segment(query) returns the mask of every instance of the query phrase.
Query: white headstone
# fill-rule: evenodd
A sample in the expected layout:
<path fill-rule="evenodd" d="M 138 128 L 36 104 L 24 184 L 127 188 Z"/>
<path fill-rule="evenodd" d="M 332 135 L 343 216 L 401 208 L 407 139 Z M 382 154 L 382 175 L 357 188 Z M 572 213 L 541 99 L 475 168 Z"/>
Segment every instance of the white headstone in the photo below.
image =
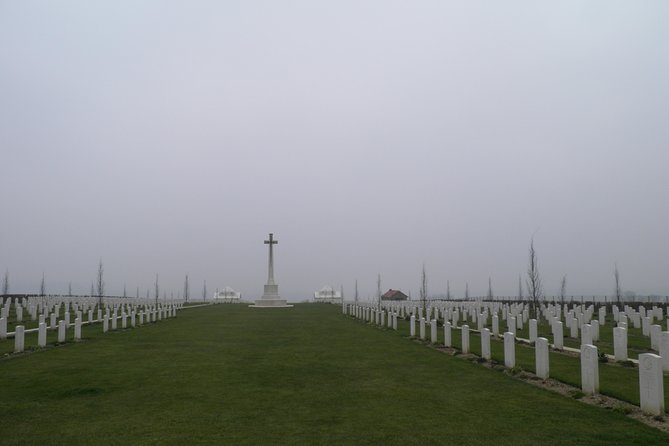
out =
<path fill-rule="evenodd" d="M 5 317 L 0 317 L 0 339 L 6 339 L 7 337 L 7 318 Z"/>
<path fill-rule="evenodd" d="M 504 356 L 505 366 L 508 368 L 515 368 L 515 335 L 510 332 L 504 332 Z"/>
<path fill-rule="evenodd" d="M 599 392 L 598 353 L 598 349 L 594 345 L 588 344 L 583 344 L 581 347 L 581 377 L 582 391 L 586 394 L 595 394 Z"/>
<path fill-rule="evenodd" d="M 469 353 L 470 347 L 470 335 L 469 326 L 467 325 L 462 325 L 461 330 L 461 335 L 462 353 Z"/>
<path fill-rule="evenodd" d="M 592 327 L 590 324 L 586 324 L 582 326 L 581 341 L 581 345 L 588 344 L 593 344 L 592 331 L 591 332 Z"/>
<path fill-rule="evenodd" d="M 603 326 L 605 325 L 606 309 L 605 307 L 600 307 L 598 311 L 598 321 L 599 325 Z"/>
<path fill-rule="evenodd" d="M 415 337 L 416 331 L 415 321 L 416 319 L 414 315 L 412 314 L 410 318 L 410 335 L 411 337 Z"/>
<path fill-rule="evenodd" d="M 564 347 L 563 324 L 560 320 L 553 323 L 554 346 L 557 349 L 562 350 Z"/>
<path fill-rule="evenodd" d="M 451 326 L 450 322 L 445 322 L 444 325 L 444 343 L 445 347 L 451 347 L 452 345 L 452 335 Z"/>
<path fill-rule="evenodd" d="M 515 335 L 516 331 L 516 317 L 508 317 L 507 322 L 508 322 L 507 327 L 508 325 L 508 332 L 510 332 Z"/>
<path fill-rule="evenodd" d="M 109 327 L 109 317 L 106 313 L 104 316 L 103 323 L 103 333 L 108 331 Z"/>
<path fill-rule="evenodd" d="M 530 342 L 535 342 L 537 338 L 537 323 L 536 319 L 530 319 L 529 324 L 529 338 Z"/>
<path fill-rule="evenodd" d="M 599 323 L 597 320 L 594 320 L 590 322 L 591 328 L 590 330 L 593 342 L 597 342 L 599 339 Z"/>
<path fill-rule="evenodd" d="M 74 330 L 74 339 L 76 340 L 80 340 L 81 338 L 81 319 L 79 318 L 75 318 L 75 320 L 74 325 L 75 323 Z"/>
<path fill-rule="evenodd" d="M 425 332 L 425 318 L 423 317 L 420 318 L 419 329 L 420 339 L 423 340 L 424 340 L 426 335 Z"/>
<path fill-rule="evenodd" d="M 650 330 L 651 348 L 652 349 L 659 352 L 660 336 L 661 330 L 661 326 L 655 324 L 650 326 Z"/>
<path fill-rule="evenodd" d="M 25 337 L 24 339 L 25 327 L 22 325 L 17 325 L 15 328 L 15 352 L 23 352 L 25 347 Z"/>
<path fill-rule="evenodd" d="M 669 371 L 669 331 L 664 331 L 660 333 L 659 349 L 659 353 L 662 359 L 663 369 L 665 371 Z"/>
<path fill-rule="evenodd" d="M 535 368 L 537 376 L 542 379 L 547 379 L 549 376 L 549 357 L 548 340 L 542 337 L 538 337 L 535 344 L 535 359 L 536 363 Z"/>
<path fill-rule="evenodd" d="M 614 355 L 616 361 L 628 361 L 627 340 L 627 329 L 620 327 L 616 327 L 613 329 L 614 345 Z"/>
<path fill-rule="evenodd" d="M 497 314 L 494 314 L 492 317 L 492 333 L 495 337 L 499 337 L 499 318 Z"/>
<path fill-rule="evenodd" d="M 46 323 L 42 322 L 39 323 L 38 332 L 38 346 L 40 347 L 44 347 L 46 346 L 47 338 L 47 328 Z"/>
<path fill-rule="evenodd" d="M 491 333 L 489 329 L 485 328 L 481 332 L 481 355 L 483 359 L 490 360 L 491 358 L 491 338 L 490 340 Z"/>
<path fill-rule="evenodd" d="M 643 412 L 653 415 L 664 415 L 664 399 L 663 376 L 662 357 L 651 353 L 639 354 L 639 371 L 640 393 L 640 405 Z"/>
<path fill-rule="evenodd" d="M 65 342 L 66 338 L 66 325 L 65 320 L 61 320 L 59 321 L 58 330 L 58 342 L 61 343 Z"/>

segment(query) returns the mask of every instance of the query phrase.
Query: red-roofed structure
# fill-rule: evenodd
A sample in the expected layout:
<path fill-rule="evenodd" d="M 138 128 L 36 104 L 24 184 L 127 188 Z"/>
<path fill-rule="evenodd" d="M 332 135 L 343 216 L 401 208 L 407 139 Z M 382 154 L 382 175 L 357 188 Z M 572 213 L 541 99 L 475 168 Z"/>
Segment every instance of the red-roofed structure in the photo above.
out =
<path fill-rule="evenodd" d="M 386 293 L 381 296 L 382 301 L 383 300 L 394 300 L 392 301 L 407 300 L 408 298 L 409 297 L 402 292 L 398 290 L 395 290 L 389 289 Z"/>

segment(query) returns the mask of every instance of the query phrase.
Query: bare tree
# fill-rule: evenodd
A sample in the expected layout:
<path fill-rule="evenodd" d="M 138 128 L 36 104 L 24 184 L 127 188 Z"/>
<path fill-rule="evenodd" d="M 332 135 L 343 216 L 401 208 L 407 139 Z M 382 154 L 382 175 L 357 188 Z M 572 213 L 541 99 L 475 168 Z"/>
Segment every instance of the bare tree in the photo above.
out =
<path fill-rule="evenodd" d="M 380 309 L 381 307 L 381 277 L 380 273 L 378 273 L 377 282 L 377 308 Z"/>
<path fill-rule="evenodd" d="M 90 295 L 91 297 L 95 296 L 94 285 L 94 281 L 92 281 L 91 284 Z"/>
<path fill-rule="evenodd" d="M 493 300 L 493 293 L 491 283 L 491 279 L 489 276 L 488 285 L 489 285 L 488 288 L 487 299 L 491 301 Z"/>
<path fill-rule="evenodd" d="M 155 303 L 156 307 L 158 303 L 160 289 L 159 288 L 159 278 L 158 274 L 156 274 L 155 285 Z"/>
<path fill-rule="evenodd" d="M 205 300 L 206 302 L 207 296 L 207 289 L 206 280 L 204 280 L 203 289 L 203 294 L 202 292 L 203 300 Z"/>
<path fill-rule="evenodd" d="M 46 292 L 45 283 L 45 276 L 43 272 L 40 285 L 40 296 L 45 296 Z"/>
<path fill-rule="evenodd" d="M 536 252 L 534 246 L 533 239 L 532 237 L 529 251 L 528 278 L 526 284 L 529 296 L 532 302 L 535 317 L 538 321 L 539 311 L 539 302 L 543 295 L 541 280 L 538 268 L 538 262 Z"/>
<path fill-rule="evenodd" d="M 4 295 L 8 295 L 9 293 L 10 288 L 9 283 L 9 276 L 8 269 L 6 269 L 3 280 L 2 290 L 2 294 Z"/>
<path fill-rule="evenodd" d="M 188 275 L 187 273 L 185 277 L 184 288 L 184 300 L 187 301 L 188 301 L 189 297 L 189 284 Z"/>
<path fill-rule="evenodd" d="M 565 306 L 564 305 L 564 301 L 566 296 L 567 276 L 565 274 L 562 278 L 560 292 L 560 297 L 561 307 Z"/>
<path fill-rule="evenodd" d="M 139 288 L 137 285 L 136 290 L 136 298 L 139 299 Z"/>
<path fill-rule="evenodd" d="M 618 304 L 622 304 L 622 294 L 620 282 L 620 276 L 618 268 L 617 263 L 615 263 L 614 271 L 615 289 L 615 297 Z"/>
<path fill-rule="evenodd" d="M 357 304 L 359 296 L 358 291 L 358 281 L 356 278 L 355 283 L 354 300 L 355 303 Z"/>
<path fill-rule="evenodd" d="M 465 293 L 465 300 L 469 300 L 469 293 L 468 282 L 466 282 Z"/>
<path fill-rule="evenodd" d="M 423 310 L 423 315 L 427 314 L 427 297 L 428 293 L 427 286 L 427 278 L 426 274 L 425 265 L 423 264 L 421 275 L 421 282 L 419 294 L 422 308 Z"/>
<path fill-rule="evenodd" d="M 127 292 L 126 285 L 124 282 L 123 294 L 123 298 L 127 298 Z"/>
<path fill-rule="evenodd" d="M 521 275 L 519 275 L 518 280 L 518 300 L 521 301 L 523 300 L 523 289 Z"/>
<path fill-rule="evenodd" d="M 344 300 L 344 293 L 343 284 L 340 284 L 340 295 L 343 302 Z"/>
<path fill-rule="evenodd" d="M 96 282 L 98 301 L 99 307 L 102 307 L 104 292 L 104 288 L 105 284 L 103 279 L 104 271 L 103 264 L 100 258 Z"/>
<path fill-rule="evenodd" d="M 72 284 L 70 280 L 68 283 L 68 296 L 72 296 Z"/>

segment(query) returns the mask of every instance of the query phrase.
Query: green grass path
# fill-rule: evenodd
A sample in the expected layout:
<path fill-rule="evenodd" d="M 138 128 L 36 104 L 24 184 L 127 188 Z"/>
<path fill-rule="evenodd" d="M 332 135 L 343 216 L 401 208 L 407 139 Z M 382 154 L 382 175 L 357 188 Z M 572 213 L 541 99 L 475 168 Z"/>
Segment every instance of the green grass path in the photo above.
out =
<path fill-rule="evenodd" d="M 509 378 L 503 374 L 431 349 L 403 337 L 343 316 L 339 306 L 305 304 L 289 309 L 252 309 L 239 305 L 221 305 L 180 311 L 177 318 L 133 329 L 102 334 L 101 329 L 85 330 L 86 341 L 0 360 L 1 403 L 0 445 L 50 444 L 228 444 L 232 445 L 297 444 L 407 445 L 452 444 L 644 444 L 669 444 L 669 436 L 611 411 L 592 407 Z"/>

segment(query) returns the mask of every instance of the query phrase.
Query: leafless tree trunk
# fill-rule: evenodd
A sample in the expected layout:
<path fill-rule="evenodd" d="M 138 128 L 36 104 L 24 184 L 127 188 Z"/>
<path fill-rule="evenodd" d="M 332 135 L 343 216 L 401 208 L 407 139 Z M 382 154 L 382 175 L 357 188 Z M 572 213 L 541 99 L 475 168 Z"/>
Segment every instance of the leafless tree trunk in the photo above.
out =
<path fill-rule="evenodd" d="M 381 276 L 379 272 L 377 279 L 377 309 L 380 309 L 381 307 Z"/>
<path fill-rule="evenodd" d="M 529 296 L 532 302 L 535 317 L 538 321 L 539 305 L 539 301 L 543 295 L 541 280 L 538 268 L 538 261 L 532 238 L 529 250 L 528 280 L 526 284 Z"/>
<path fill-rule="evenodd" d="M 8 295 L 9 293 L 10 288 L 9 285 L 9 275 L 8 270 L 6 270 L 4 275 L 2 289 L 2 294 L 4 295 Z"/>
<path fill-rule="evenodd" d="M 188 276 L 187 273 L 185 277 L 184 290 L 184 300 L 187 301 L 188 301 L 189 297 L 189 283 Z"/>
<path fill-rule="evenodd" d="M 136 290 L 136 298 L 139 299 L 139 288 L 137 285 Z"/>
<path fill-rule="evenodd" d="M 566 295 L 567 276 L 565 274 L 562 279 L 561 284 L 560 295 L 561 307 L 564 306 L 564 302 Z M 562 307 L 561 309 L 562 312 Z"/>
<path fill-rule="evenodd" d="M 104 270 L 102 261 L 100 259 L 96 282 L 99 308 L 103 307 L 102 306 L 104 293 L 104 282 L 103 278 Z"/>
<path fill-rule="evenodd" d="M 155 303 L 156 307 L 158 303 L 160 289 L 159 288 L 159 279 L 158 274 L 156 274 L 155 287 Z"/>
<path fill-rule="evenodd" d="M 91 284 L 90 295 L 91 297 L 95 296 L 94 285 L 94 281 L 92 281 Z"/>
<path fill-rule="evenodd" d="M 622 294 L 620 282 L 620 277 L 618 267 L 616 262 L 614 269 L 615 289 L 615 295 L 617 303 L 620 305 L 622 304 Z"/>
<path fill-rule="evenodd" d="M 40 286 L 40 296 L 45 296 L 46 292 L 45 283 L 45 276 L 43 272 Z"/>
<path fill-rule="evenodd" d="M 450 282 L 451 281 L 447 280 L 447 284 L 446 297 L 447 300 L 451 300 Z"/>
<path fill-rule="evenodd" d="M 123 298 L 127 298 L 127 292 L 126 285 L 124 282 L 123 294 Z"/>
<path fill-rule="evenodd" d="M 344 300 L 344 293 L 343 284 L 340 284 L 340 295 L 343 302 Z"/>
<path fill-rule="evenodd" d="M 203 300 L 205 300 L 206 302 L 207 296 L 207 289 L 206 280 L 204 280 L 203 289 L 203 294 L 202 292 Z"/>
<path fill-rule="evenodd" d="M 72 286 L 71 282 L 72 281 L 68 282 L 68 296 L 72 296 Z"/>
<path fill-rule="evenodd" d="M 488 290 L 487 299 L 490 301 L 494 300 L 493 299 L 493 293 L 491 283 L 491 279 L 489 276 L 488 285 L 489 285 Z"/>
<path fill-rule="evenodd" d="M 469 301 L 469 293 L 468 282 L 466 282 L 465 293 L 465 300 Z"/>
<path fill-rule="evenodd" d="M 426 315 L 427 299 L 428 292 L 427 287 L 427 278 L 426 274 L 425 265 L 423 264 L 421 275 L 421 284 L 419 293 L 421 304 L 423 310 L 423 314 Z"/>
<path fill-rule="evenodd" d="M 359 296 L 358 291 L 358 282 L 356 278 L 355 285 L 354 298 L 354 302 L 357 304 Z"/>

